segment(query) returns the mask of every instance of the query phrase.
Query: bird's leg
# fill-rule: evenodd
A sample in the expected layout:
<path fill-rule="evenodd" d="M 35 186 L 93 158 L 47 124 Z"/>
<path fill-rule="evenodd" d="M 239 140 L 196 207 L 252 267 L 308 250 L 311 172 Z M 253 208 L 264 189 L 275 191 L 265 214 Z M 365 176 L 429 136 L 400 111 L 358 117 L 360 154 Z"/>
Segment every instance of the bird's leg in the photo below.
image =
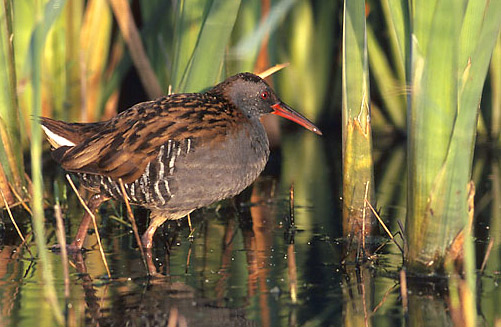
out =
<path fill-rule="evenodd" d="M 169 218 L 166 216 L 159 215 L 152 212 L 150 217 L 151 219 L 150 223 L 147 229 L 144 233 L 141 238 L 142 243 L 144 248 L 148 249 L 153 247 L 153 237 L 155 233 L 159 226 L 160 226 Z"/>
<path fill-rule="evenodd" d="M 82 250 L 83 244 L 85 240 L 89 226 L 91 222 L 92 218 L 88 211 L 85 212 L 76 235 L 72 243 L 67 247 L 70 252 L 77 252 Z M 110 198 L 104 196 L 100 194 L 95 194 L 90 197 L 87 203 L 89 210 L 94 214 L 103 202 Z"/>
<path fill-rule="evenodd" d="M 152 212 L 150 217 L 151 219 L 150 223 L 147 229 L 144 233 L 141 238 L 142 245 L 145 250 L 148 272 L 150 276 L 154 276 L 158 274 L 156 267 L 153 261 L 152 246 L 153 248 L 153 237 L 158 227 L 162 225 L 168 218 L 161 215 L 158 215 Z"/>

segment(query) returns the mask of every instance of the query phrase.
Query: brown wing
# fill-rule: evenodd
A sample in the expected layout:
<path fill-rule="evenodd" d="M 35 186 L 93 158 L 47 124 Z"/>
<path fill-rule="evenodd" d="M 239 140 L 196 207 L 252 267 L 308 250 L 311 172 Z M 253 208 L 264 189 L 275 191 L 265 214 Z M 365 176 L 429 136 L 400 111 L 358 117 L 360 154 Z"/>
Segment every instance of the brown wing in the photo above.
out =
<path fill-rule="evenodd" d="M 133 182 L 142 175 L 148 163 L 158 155 L 159 148 L 170 140 L 177 141 L 191 140 L 192 147 L 208 144 L 212 146 L 223 140 L 226 135 L 239 126 L 239 122 L 247 118 L 238 110 L 217 98 L 208 96 L 204 94 L 177 94 L 135 105 L 104 124 L 98 132 L 77 145 L 73 147 L 61 147 L 53 152 L 54 157 L 66 170 L 75 172 L 104 175 L 115 179 L 122 178 L 125 183 Z"/>

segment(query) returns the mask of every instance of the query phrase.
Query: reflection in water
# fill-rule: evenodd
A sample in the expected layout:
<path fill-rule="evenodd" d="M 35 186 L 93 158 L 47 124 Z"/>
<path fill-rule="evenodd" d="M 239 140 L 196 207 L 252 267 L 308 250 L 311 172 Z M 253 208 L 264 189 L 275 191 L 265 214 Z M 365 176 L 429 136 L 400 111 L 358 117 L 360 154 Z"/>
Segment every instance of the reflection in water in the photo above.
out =
<path fill-rule="evenodd" d="M 199 297 L 195 289 L 182 282 L 160 282 L 139 288 L 134 288 L 116 295 L 113 300 L 111 313 L 99 321 L 100 326 L 185 326 L 257 326 L 256 322 L 250 321 L 246 318 L 245 309 L 221 307 L 211 300 Z"/>
<path fill-rule="evenodd" d="M 21 288 L 24 273 L 23 268 L 23 262 L 16 259 L 18 252 L 16 246 L 3 246 L 0 252 L 0 326 L 7 326 L 13 323 L 11 319 L 15 311 L 15 307 Z"/>
<path fill-rule="evenodd" d="M 340 235 L 339 166 L 327 166 L 337 150 L 332 148 L 338 141 L 311 138 L 306 134 L 283 138 L 283 163 L 276 177 L 261 177 L 245 195 L 193 213 L 194 239 L 189 238 L 190 231 L 186 220 L 165 224 L 156 235 L 152 256 L 162 278 L 148 279 L 138 248 L 129 226 L 121 220 L 126 215 L 119 204 L 107 203 L 98 215 L 104 248 L 113 279 L 108 281 L 96 244 L 95 234 L 89 235 L 85 247 L 91 250 L 81 256 L 70 258 L 71 292 L 67 314 L 69 326 L 156 326 L 176 323 L 180 326 L 337 326 L 403 326 L 452 324 L 447 293 L 423 292 L 424 286 L 409 285 L 408 314 L 403 313 L 399 277 L 402 260 L 397 248 L 390 243 L 379 251 L 377 261 L 367 266 L 356 266 L 348 260 L 342 265 L 344 242 Z M 54 326 L 54 321 L 43 297 L 40 265 L 30 260 L 8 218 L 4 217 L 5 234 L 0 236 L 0 326 Z M 478 280 L 479 310 L 486 325 L 492 325 L 499 316 L 500 294 L 499 290 L 500 228 L 501 179 L 499 161 L 483 161 L 485 171 L 475 174 L 478 202 L 478 222 L 475 228 L 479 269 L 490 240 L 494 239 L 491 253 Z M 383 218 L 394 233 L 397 229 L 396 219 L 402 220 L 401 198 L 405 198 L 405 183 L 400 177 L 405 158 L 405 149 L 397 147 L 386 151 L 379 158 L 380 171 L 376 171 L 376 186 L 379 197 L 391 208 L 383 208 Z M 70 192 L 65 213 L 68 238 L 73 236 L 83 212 Z M 64 287 L 60 255 L 51 254 L 60 302 L 64 303 Z M 289 207 L 289 189 L 293 181 L 295 190 L 295 233 L 288 235 Z M 52 212 L 47 208 L 47 244 L 56 244 Z M 16 220 L 26 236 L 30 231 L 30 219 L 15 212 Z M 147 227 L 147 212 L 141 209 L 135 211 L 140 231 Z M 30 243 L 34 255 L 38 250 Z"/>
<path fill-rule="evenodd" d="M 271 326 L 270 307 L 268 300 L 270 294 L 267 283 L 270 276 L 269 263 L 273 244 L 272 233 L 275 223 L 270 206 L 262 205 L 257 205 L 250 208 L 252 223 L 252 230 L 243 230 L 245 248 L 247 253 L 247 260 L 249 273 L 248 292 L 248 296 L 252 297 L 258 294 L 259 299 L 260 317 L 262 326 Z M 274 180 L 269 179 L 267 180 L 262 180 L 254 186 L 251 198 L 251 203 L 262 203 L 271 197 L 271 193 L 274 184 Z"/>
<path fill-rule="evenodd" d="M 84 292 L 84 298 L 86 309 L 88 319 L 86 319 L 86 325 L 90 325 L 93 326 L 97 325 L 102 315 L 101 312 L 101 299 L 96 295 L 97 291 L 94 286 L 92 277 L 88 273 L 86 264 L 83 257 L 82 253 L 78 253 L 73 255 L 71 259 L 70 259 L 79 275 L 79 279 L 81 283 L 82 288 Z"/>
<path fill-rule="evenodd" d="M 343 317 L 344 325 L 349 326 L 372 326 L 370 319 L 369 313 L 371 309 L 374 306 L 372 302 L 373 298 L 372 294 L 374 285 L 372 275 L 368 267 L 348 266 L 346 269 L 344 276 L 343 299 L 344 306 L 343 311 Z"/>

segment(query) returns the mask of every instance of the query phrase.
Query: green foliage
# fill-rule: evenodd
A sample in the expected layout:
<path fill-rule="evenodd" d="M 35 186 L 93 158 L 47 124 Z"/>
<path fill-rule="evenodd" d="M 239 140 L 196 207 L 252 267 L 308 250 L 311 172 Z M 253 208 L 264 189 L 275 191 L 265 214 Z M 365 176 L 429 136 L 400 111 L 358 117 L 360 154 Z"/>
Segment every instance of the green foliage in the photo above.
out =
<path fill-rule="evenodd" d="M 491 115 L 491 131 L 492 139 L 496 142 L 498 146 L 501 145 L 501 33 L 500 33 L 495 47 L 493 52 L 490 69 L 490 91 L 491 97 L 490 101 Z"/>
<path fill-rule="evenodd" d="M 273 36 L 271 44 L 272 56 L 276 62 L 290 62 L 290 66 L 277 76 L 278 90 L 283 97 L 287 99 L 294 108 L 299 108 L 307 116 L 314 120 L 319 120 L 326 102 L 332 100 L 332 96 L 329 92 L 329 82 L 333 67 L 336 63 L 334 59 L 335 32 L 337 23 L 336 17 L 341 17 L 342 1 L 321 1 L 316 3 L 303 0 L 296 3 L 284 28 Z M 289 37 L 283 38 L 282 34 Z"/>
<path fill-rule="evenodd" d="M 235 22 L 240 4 L 240 1 L 234 1 L 214 0 L 206 12 L 196 44 L 189 61 L 185 66 L 176 67 L 176 69 L 184 71 L 183 76 L 178 84 L 174 86 L 174 91 L 179 92 L 193 92 L 201 90 L 217 83 L 220 79 L 224 61 L 224 54 L 225 48 L 228 44 L 233 26 Z"/>
<path fill-rule="evenodd" d="M 12 8 L 10 2 L 3 2 L 0 5 L 0 141 L 0 159 L 2 174 L 5 174 L 8 182 L 18 188 L 24 184 L 23 172 L 24 172 L 22 152 L 14 150 L 20 148 L 21 131 L 20 127 L 20 120 L 18 112 L 17 90 L 14 58 L 14 49 L 12 45 L 12 33 L 13 29 L 12 18 Z M 0 188 L 7 197 L 8 189 L 3 184 Z"/>

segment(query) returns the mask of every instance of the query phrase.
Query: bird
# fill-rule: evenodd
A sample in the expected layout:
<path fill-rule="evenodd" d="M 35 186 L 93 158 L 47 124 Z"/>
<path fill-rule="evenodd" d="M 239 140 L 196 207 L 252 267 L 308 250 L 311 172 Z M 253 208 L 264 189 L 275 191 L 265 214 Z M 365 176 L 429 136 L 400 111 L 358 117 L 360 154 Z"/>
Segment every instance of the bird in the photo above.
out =
<path fill-rule="evenodd" d="M 125 196 L 130 204 L 141 206 L 151 210 L 150 223 L 141 238 L 142 247 L 152 249 L 154 232 L 166 221 L 183 218 L 196 209 L 239 194 L 258 177 L 266 165 L 270 153 L 268 137 L 259 117 L 268 114 L 274 114 L 290 120 L 321 136 L 321 131 L 310 121 L 283 102 L 262 78 L 252 73 L 238 73 L 202 93 L 181 93 L 168 95 L 132 106 L 107 121 L 88 123 L 70 123 L 40 116 L 41 126 L 51 147 L 52 158 L 65 170 L 77 175 L 82 186 L 90 192 L 88 206 L 91 211 L 96 211 L 103 202 L 110 199 L 123 201 Z M 74 240 L 68 247 L 71 251 L 81 251 L 91 219 L 90 215 L 85 213 Z M 123 183 L 126 194 L 122 194 L 120 179 Z"/>

